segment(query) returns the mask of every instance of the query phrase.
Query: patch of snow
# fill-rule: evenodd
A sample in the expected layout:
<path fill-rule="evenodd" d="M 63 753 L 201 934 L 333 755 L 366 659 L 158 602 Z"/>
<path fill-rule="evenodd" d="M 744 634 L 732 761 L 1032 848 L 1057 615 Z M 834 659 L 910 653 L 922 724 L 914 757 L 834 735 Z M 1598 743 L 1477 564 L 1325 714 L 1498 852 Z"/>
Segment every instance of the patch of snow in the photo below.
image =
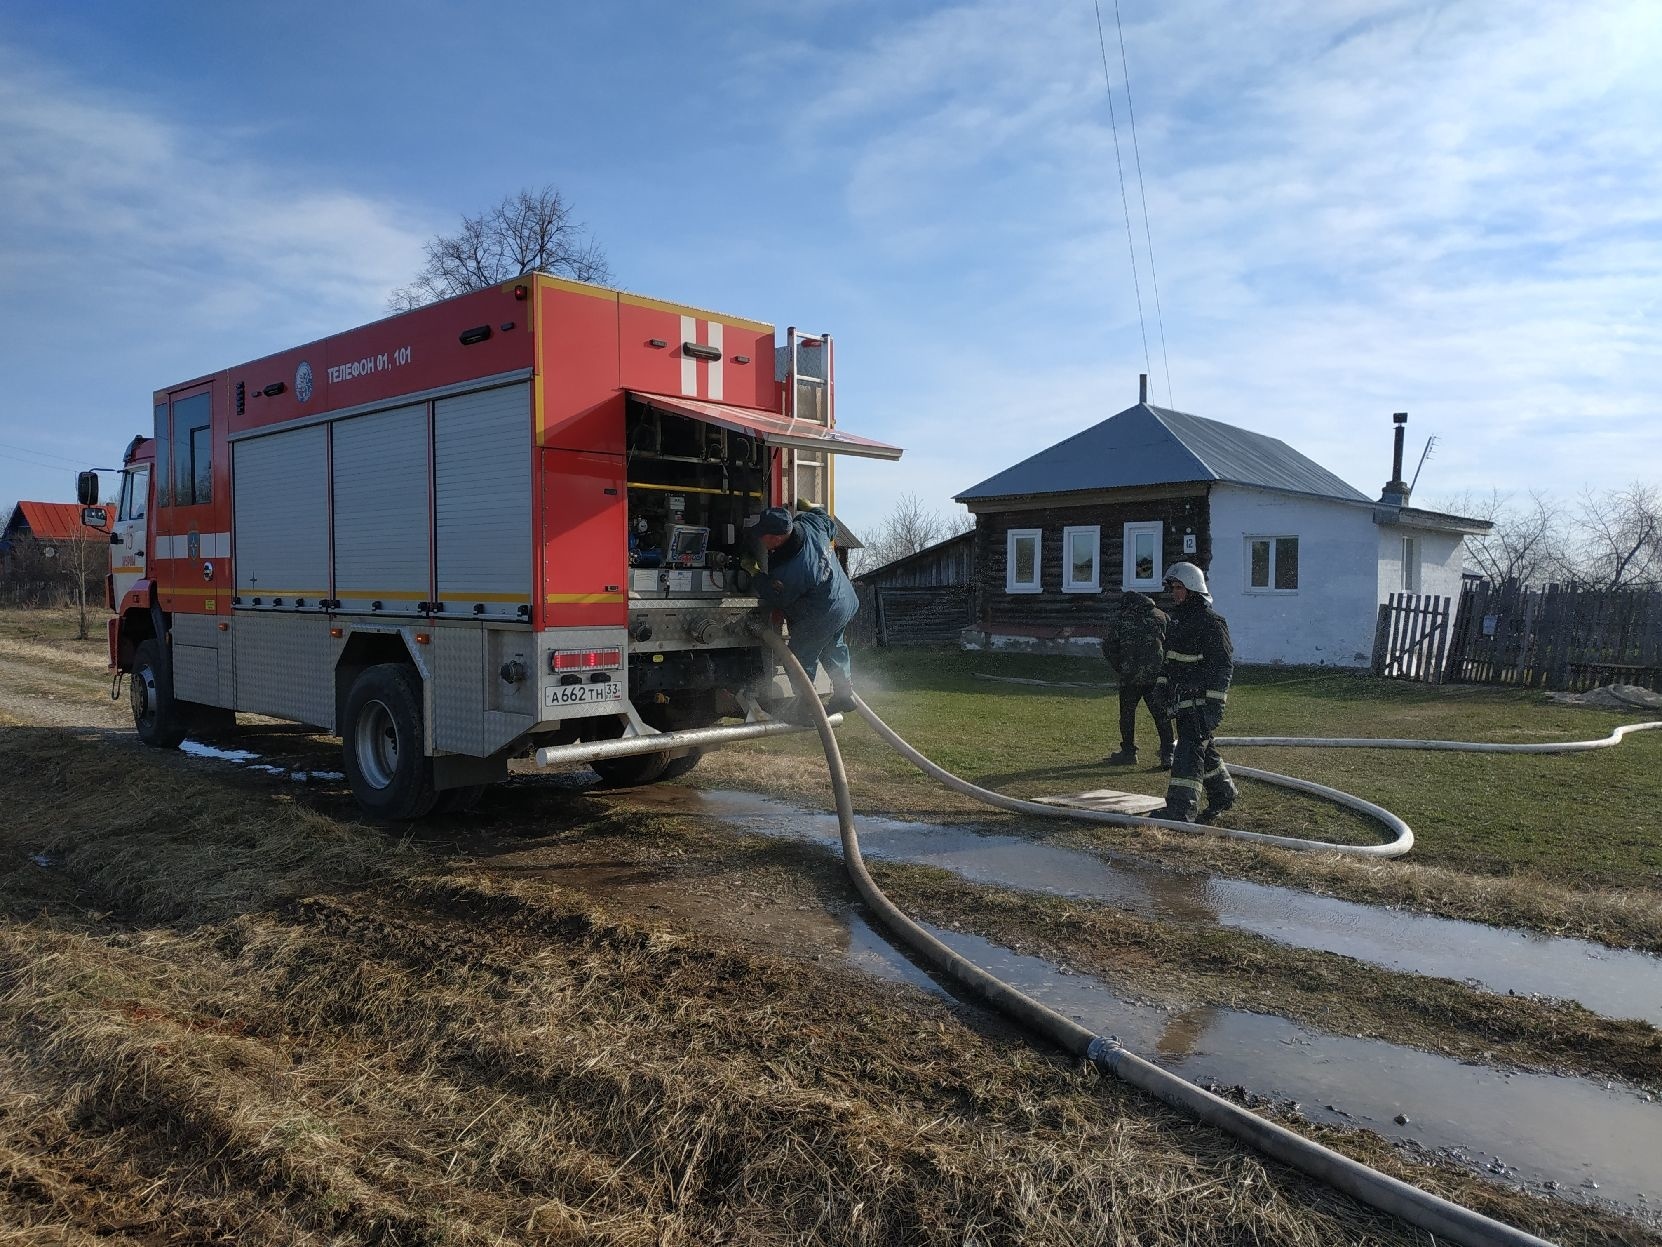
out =
<path fill-rule="evenodd" d="M 187 739 L 179 745 L 181 751 L 191 756 L 228 761 L 240 764 L 255 760 L 262 755 L 246 750 L 230 750 L 218 748 Z"/>

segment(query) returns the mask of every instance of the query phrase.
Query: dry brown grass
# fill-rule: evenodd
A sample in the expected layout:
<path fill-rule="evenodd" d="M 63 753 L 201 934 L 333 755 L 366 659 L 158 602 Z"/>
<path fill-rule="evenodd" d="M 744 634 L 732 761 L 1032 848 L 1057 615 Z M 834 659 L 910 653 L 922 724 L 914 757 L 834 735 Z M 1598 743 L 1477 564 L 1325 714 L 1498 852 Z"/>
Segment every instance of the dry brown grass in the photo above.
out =
<path fill-rule="evenodd" d="M 787 954 L 748 948 L 675 920 L 632 917 L 540 877 L 514 878 L 177 767 L 164 769 L 170 814 L 159 818 L 133 784 L 147 757 L 56 732 L 0 729 L 0 769 L 10 810 L 0 902 L 0 1219 L 33 1241 L 313 1243 L 1405 1243 L 1416 1237 L 1001 1029 L 968 1026 L 944 1004 Z M 733 903 L 755 877 L 729 874 L 649 816 L 622 827 L 602 816 L 554 837 L 576 856 L 632 834 L 643 859 L 661 850 Z M 1574 1242 L 1617 1242 L 1627 1230 L 1589 1214 L 1509 1197 L 1457 1171 L 1436 1170 L 1432 1184 L 1516 1216 Z"/>
<path fill-rule="evenodd" d="M 403 838 L 352 820 L 344 797 L 139 748 L 126 733 L 35 727 L 47 691 L 78 697 L 102 679 L 102 650 L 0 615 L 0 858 L 0 1243 L 535 1244 L 1411 1244 L 1425 1240 L 1042 1048 L 976 1012 L 850 972 L 823 942 L 850 894 L 832 859 L 531 781 L 492 795 L 481 818 Z M 1322 1132 L 1324 1140 L 1419 1183 L 1568 1244 L 1637 1243 L 1645 1231 L 1605 1215 L 1512 1192 L 1451 1165 L 1417 1165 L 1370 1135 Z M 775 779 L 823 791 L 823 769 L 796 760 Z M 563 883 L 610 870 L 615 887 L 588 889 Z M 1044 913 L 1019 918 L 1041 933 Z"/>

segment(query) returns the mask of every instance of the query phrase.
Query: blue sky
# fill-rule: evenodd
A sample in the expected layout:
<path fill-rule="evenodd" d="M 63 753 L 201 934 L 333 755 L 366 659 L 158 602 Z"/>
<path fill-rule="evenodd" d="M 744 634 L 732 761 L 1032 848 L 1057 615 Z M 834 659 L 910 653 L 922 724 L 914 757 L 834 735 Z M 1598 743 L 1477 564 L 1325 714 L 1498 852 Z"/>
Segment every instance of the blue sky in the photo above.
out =
<path fill-rule="evenodd" d="M 605 249 L 619 285 L 645 294 L 836 334 L 841 424 L 908 448 L 900 465 L 843 461 L 837 508 L 856 529 L 876 524 L 904 490 L 947 512 L 952 494 L 1133 403 L 1142 370 L 1157 402 L 1282 438 L 1369 494 L 1389 476 L 1391 411 L 1409 410 L 1409 459 L 1435 433 L 1416 501 L 1491 490 L 1573 493 L 1662 478 L 1662 4 L 1632 3 L 1121 0 L 1139 148 L 1132 150 L 1112 0 L 1102 2 L 1147 337 L 1146 357 L 1092 2 L 935 4 L 823 0 L 565 5 L 546 3 L 89 3 L 0 7 L 0 498 L 71 499 L 76 465 L 109 465 L 147 421 L 152 389 L 374 319 L 421 264 L 421 243 L 521 187 L 559 186 Z M 1150 273 L 1140 195 L 1146 193 L 1155 267 Z"/>

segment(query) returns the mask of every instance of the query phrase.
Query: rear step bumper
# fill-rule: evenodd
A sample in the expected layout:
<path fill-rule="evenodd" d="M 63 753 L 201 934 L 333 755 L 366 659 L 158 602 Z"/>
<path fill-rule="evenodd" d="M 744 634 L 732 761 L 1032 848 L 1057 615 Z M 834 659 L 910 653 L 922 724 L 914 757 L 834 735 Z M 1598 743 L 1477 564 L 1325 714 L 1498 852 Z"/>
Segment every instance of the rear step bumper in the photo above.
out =
<path fill-rule="evenodd" d="M 766 721 L 727 726 L 718 726 L 540 748 L 535 753 L 536 764 L 545 767 L 566 765 L 642 754 L 693 748 L 710 748 L 745 740 L 815 731 L 813 727 L 778 721 Z M 844 718 L 840 713 L 829 715 L 832 726 L 840 725 Z"/>

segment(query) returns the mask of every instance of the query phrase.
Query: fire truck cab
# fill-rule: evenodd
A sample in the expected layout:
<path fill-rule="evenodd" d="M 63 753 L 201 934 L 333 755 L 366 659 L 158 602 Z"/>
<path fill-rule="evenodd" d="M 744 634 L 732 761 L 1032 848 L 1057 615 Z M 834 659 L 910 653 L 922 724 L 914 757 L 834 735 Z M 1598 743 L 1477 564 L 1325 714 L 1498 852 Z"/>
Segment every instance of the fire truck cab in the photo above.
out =
<path fill-rule="evenodd" d="M 901 450 L 836 427 L 832 339 L 758 322 L 535 273 L 154 392 L 154 433 L 129 445 L 112 536 L 110 665 L 128 674 L 136 730 L 147 744 L 176 748 L 196 723 L 227 725 L 239 711 L 305 723 L 342 737 L 345 774 L 367 812 L 394 820 L 465 808 L 527 750 L 551 765 L 586 743 L 642 738 L 590 762 L 612 784 L 642 784 L 690 769 L 719 732 L 682 747 L 673 734 L 737 719 L 759 722 L 786 687 L 770 655 L 746 625 L 757 604 L 743 560 L 758 553 L 748 528 L 763 507 L 800 502 L 830 507 L 835 454 L 897 459 Z M 83 472 L 80 495 L 98 500 L 97 476 Z"/>

